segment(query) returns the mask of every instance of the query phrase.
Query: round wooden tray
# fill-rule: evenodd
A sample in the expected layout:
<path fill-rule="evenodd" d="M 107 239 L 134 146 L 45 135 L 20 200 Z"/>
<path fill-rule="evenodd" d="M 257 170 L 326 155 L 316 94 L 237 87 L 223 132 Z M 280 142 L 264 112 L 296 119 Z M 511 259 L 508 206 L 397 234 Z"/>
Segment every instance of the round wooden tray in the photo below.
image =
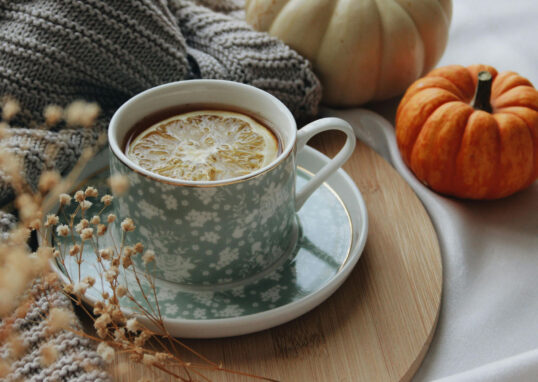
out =
<path fill-rule="evenodd" d="M 408 381 L 414 375 L 426 353 L 435 330 L 441 301 L 442 279 L 442 266 L 437 236 L 427 213 L 414 192 L 393 168 L 370 148 L 358 142 L 358 147 L 344 169 L 355 180 L 366 202 L 369 216 L 369 235 L 365 250 L 351 276 L 335 294 L 314 310 L 293 321 L 275 328 L 251 335 L 217 340 L 185 340 L 186 344 L 213 361 L 220 362 L 227 368 L 283 381 Z M 313 139 L 310 144 L 330 156 L 334 155 L 344 142 L 338 134 L 325 133 Z M 129 364 L 129 373 L 118 376 L 117 380 L 132 381 L 144 376 L 153 380 L 167 376 L 135 364 Z M 246 377 L 223 373 L 207 372 L 206 376 L 215 381 L 245 381 Z"/>

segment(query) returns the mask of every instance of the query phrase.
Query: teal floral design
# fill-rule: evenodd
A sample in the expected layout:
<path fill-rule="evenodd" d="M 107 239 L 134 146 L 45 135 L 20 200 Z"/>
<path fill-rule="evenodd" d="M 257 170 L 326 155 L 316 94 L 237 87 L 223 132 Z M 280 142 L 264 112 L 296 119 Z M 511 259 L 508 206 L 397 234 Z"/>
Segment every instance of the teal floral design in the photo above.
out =
<path fill-rule="evenodd" d="M 176 186 L 156 181 L 134 172 L 112 155 L 111 165 L 114 172 L 128 176 L 131 186 L 126 196 L 115 200 L 117 216 L 130 216 L 137 222 L 139 238 L 157 253 L 155 275 L 159 279 L 185 284 L 198 285 L 227 284 L 251 277 L 267 269 L 279 261 L 294 246 L 297 234 L 294 200 L 295 189 L 294 160 L 292 154 L 278 166 L 254 178 L 238 183 L 207 188 L 199 187 Z"/>

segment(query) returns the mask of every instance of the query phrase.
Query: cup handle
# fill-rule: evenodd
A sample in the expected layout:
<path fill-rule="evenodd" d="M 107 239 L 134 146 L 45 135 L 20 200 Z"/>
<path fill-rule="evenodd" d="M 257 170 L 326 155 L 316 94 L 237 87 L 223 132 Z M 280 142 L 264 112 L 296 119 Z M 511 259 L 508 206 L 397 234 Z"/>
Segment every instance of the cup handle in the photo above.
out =
<path fill-rule="evenodd" d="M 307 125 L 298 131 L 296 144 L 297 152 L 301 151 L 309 140 L 316 134 L 329 130 L 338 130 L 344 132 L 347 136 L 345 144 L 335 157 L 328 162 L 320 171 L 316 173 L 313 177 L 296 195 L 295 201 L 296 211 L 299 210 L 310 196 L 327 178 L 347 161 L 351 155 L 356 145 L 356 138 L 352 128 L 348 122 L 338 118 L 323 118 Z"/>

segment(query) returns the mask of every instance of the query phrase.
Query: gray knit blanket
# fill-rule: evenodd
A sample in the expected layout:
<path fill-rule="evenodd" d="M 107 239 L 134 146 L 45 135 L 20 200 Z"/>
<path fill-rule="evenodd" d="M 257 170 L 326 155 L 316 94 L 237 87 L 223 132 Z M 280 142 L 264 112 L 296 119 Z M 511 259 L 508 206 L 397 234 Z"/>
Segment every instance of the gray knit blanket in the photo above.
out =
<path fill-rule="evenodd" d="M 276 39 L 251 29 L 243 20 L 242 0 L 0 0 L 0 95 L 8 95 L 20 101 L 21 111 L 12 122 L 12 134 L 0 141 L 0 147 L 17 155 L 24 165 L 24 175 L 33 185 L 44 170 L 55 169 L 65 174 L 74 164 L 84 148 L 93 146 L 114 112 L 124 101 L 145 89 L 168 82 L 197 78 L 226 79 L 250 84 L 272 93 L 285 103 L 299 120 L 315 116 L 321 95 L 320 86 L 307 61 Z M 98 361 L 88 342 L 66 332 L 58 334 L 58 342 L 62 344 L 61 357 L 45 370 L 35 359 L 36 350 L 44 339 L 43 326 L 35 317 L 46 316 L 49 306 L 47 299 L 37 301 L 27 317 L 16 322 L 28 346 L 28 355 L 15 364 L 8 380 L 46 381 L 51 380 L 96 381 L 109 379 L 105 372 L 93 370 L 89 375 L 73 355 L 85 353 L 85 358 Z M 61 125 L 51 130 L 39 129 L 43 122 L 43 109 L 50 104 L 65 106 L 77 99 L 97 102 L 103 110 L 95 128 L 69 128 Z M 4 205 L 14 197 L 9 184 L 0 168 L 0 204 Z M 14 217 L 0 212 L 0 229 L 6 231 Z M 54 295 L 52 301 L 66 305 L 65 297 Z M 7 350 L 0 345 L 0 356 Z"/>

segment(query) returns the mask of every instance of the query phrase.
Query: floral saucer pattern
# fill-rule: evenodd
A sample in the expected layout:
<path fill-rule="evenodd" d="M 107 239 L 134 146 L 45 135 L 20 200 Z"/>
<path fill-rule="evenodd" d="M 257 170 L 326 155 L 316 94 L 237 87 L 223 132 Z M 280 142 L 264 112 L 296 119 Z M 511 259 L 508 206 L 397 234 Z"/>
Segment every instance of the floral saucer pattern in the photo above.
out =
<path fill-rule="evenodd" d="M 255 279 L 224 287 L 197 287 L 173 283 L 155 278 L 156 296 L 163 319 L 170 333 L 176 336 L 197 338 L 230 336 L 249 333 L 283 323 L 304 313 L 323 301 L 343 282 L 358 259 L 366 241 L 367 227 L 367 215 L 362 198 L 351 179 L 340 169 L 329 181 L 313 193 L 298 214 L 299 238 L 297 246 L 285 256 L 281 262 Z M 299 190 L 311 178 L 311 172 L 322 166 L 329 158 L 308 147 L 298 159 L 297 186 Z M 80 276 L 92 276 L 99 280 L 95 255 L 92 250 L 85 249 Z M 97 187 L 101 195 L 107 192 L 105 180 L 109 173 L 105 169 L 85 179 L 85 184 Z M 125 271 L 122 276 L 139 302 L 143 301 L 141 292 L 137 286 L 131 271 Z M 90 303 L 97 300 L 106 287 L 99 282 L 88 290 L 86 297 Z M 78 264 L 66 257 L 66 268 L 70 275 L 78 275 Z M 343 199 L 331 186 L 331 180 L 347 193 Z M 126 299 L 120 303 L 129 311 L 135 312 L 133 303 Z M 152 305 L 154 303 L 153 293 L 146 293 Z M 93 207 L 96 211 L 101 207 L 97 202 Z M 101 247 L 106 247 L 108 243 L 100 242 Z M 136 230 L 131 233 L 136 241 Z M 149 283 L 142 286 L 149 289 Z M 101 163 L 106 165 L 106 158 Z"/>

